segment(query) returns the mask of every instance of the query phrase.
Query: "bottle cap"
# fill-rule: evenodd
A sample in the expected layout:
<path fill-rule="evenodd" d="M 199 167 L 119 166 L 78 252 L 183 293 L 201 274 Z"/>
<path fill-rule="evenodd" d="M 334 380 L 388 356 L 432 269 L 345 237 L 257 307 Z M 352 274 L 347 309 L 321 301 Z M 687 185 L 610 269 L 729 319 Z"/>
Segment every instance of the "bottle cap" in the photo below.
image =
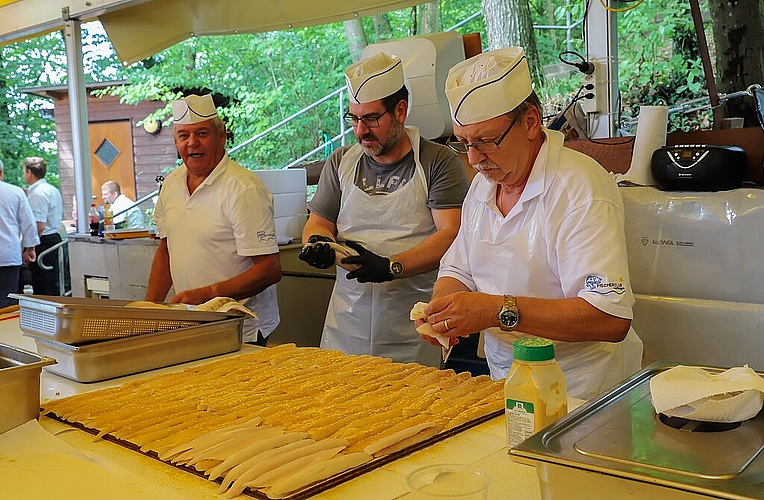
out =
<path fill-rule="evenodd" d="M 519 360 L 528 361 L 544 361 L 554 359 L 554 344 L 551 340 L 540 338 L 525 338 L 514 341 L 513 348 L 514 358 Z"/>

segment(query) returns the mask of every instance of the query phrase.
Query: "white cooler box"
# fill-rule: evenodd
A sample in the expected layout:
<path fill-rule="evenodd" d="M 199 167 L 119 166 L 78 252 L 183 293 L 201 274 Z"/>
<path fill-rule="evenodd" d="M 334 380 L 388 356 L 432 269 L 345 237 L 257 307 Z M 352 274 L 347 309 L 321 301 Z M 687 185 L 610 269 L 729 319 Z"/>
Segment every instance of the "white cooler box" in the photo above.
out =
<path fill-rule="evenodd" d="M 688 297 L 712 300 L 764 304 L 764 190 L 751 188 L 717 192 L 666 192 L 650 187 L 625 187 L 620 189 L 624 200 L 627 244 L 632 288 L 634 293 L 675 297 Z"/>
<path fill-rule="evenodd" d="M 747 303 L 718 301 L 636 294 L 632 327 L 644 342 L 643 367 L 657 361 L 663 361 L 682 364 L 727 367 L 748 365 L 759 371 L 764 370 L 764 305 Z"/>
<path fill-rule="evenodd" d="M 303 228 L 307 219 L 307 171 L 301 167 L 293 169 L 263 170 L 254 171 L 272 193 L 274 206 L 274 214 L 277 240 L 279 244 L 285 244 L 301 239 Z"/>

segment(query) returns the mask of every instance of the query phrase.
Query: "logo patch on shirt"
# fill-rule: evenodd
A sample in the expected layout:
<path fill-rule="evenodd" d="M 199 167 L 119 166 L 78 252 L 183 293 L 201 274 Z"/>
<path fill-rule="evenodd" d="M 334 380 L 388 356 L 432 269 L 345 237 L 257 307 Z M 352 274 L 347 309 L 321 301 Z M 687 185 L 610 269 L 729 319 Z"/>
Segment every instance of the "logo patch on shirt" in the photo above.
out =
<path fill-rule="evenodd" d="M 268 241 L 272 241 L 276 239 L 276 235 L 275 231 L 270 233 L 263 231 L 258 231 L 257 234 L 259 241 L 263 242 Z"/>
<path fill-rule="evenodd" d="M 605 282 L 602 277 L 594 275 L 589 275 L 585 281 L 585 286 L 591 291 L 599 294 L 606 295 L 613 293 L 619 295 L 624 294 L 626 290 L 623 277 L 619 277 L 618 282 Z"/>

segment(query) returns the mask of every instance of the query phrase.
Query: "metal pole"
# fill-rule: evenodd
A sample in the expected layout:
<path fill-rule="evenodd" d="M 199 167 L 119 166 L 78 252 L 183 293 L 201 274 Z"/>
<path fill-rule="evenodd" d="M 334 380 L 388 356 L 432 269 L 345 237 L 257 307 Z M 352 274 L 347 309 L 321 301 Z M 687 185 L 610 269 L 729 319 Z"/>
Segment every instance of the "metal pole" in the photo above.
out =
<path fill-rule="evenodd" d="M 340 132 L 340 142 L 341 146 L 346 146 L 346 124 L 344 118 L 345 111 L 344 106 L 344 92 L 340 92 L 338 99 L 339 103 L 339 110 Z"/>
<path fill-rule="evenodd" d="M 70 117 L 72 128 L 72 148 L 77 208 L 77 233 L 88 233 L 88 209 L 90 205 L 92 193 L 88 127 L 87 100 L 87 94 L 85 89 L 81 31 L 81 21 L 69 17 L 69 8 L 65 6 L 62 10 L 62 15 L 64 22 L 64 37 L 67 61 L 68 86 L 70 102 Z"/>
<path fill-rule="evenodd" d="M 721 129 L 724 117 L 723 109 L 720 106 L 720 101 L 714 76 L 704 29 L 702 17 L 698 0 L 690 0 L 691 12 L 699 48 L 705 80 L 709 94 L 713 117 L 713 129 L 717 130 Z"/>
<path fill-rule="evenodd" d="M 617 119 L 618 79 L 617 50 L 617 26 L 616 13 L 606 9 L 599 1 L 591 1 L 585 18 L 584 36 L 586 49 L 587 60 L 598 62 L 595 76 L 597 88 L 598 100 L 602 107 L 599 113 L 592 114 L 589 118 L 589 134 L 591 138 L 614 137 Z"/>

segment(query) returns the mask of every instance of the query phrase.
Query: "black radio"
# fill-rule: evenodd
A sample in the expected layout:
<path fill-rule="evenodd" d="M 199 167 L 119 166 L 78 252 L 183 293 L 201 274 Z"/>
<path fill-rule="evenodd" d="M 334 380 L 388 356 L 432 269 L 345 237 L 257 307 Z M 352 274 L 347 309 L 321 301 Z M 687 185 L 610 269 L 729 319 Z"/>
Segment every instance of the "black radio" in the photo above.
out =
<path fill-rule="evenodd" d="M 677 145 L 657 149 L 652 155 L 651 166 L 651 173 L 658 188 L 662 190 L 712 191 L 726 190 L 740 188 L 747 170 L 747 155 L 742 148 L 734 146 L 698 145 Z"/>

